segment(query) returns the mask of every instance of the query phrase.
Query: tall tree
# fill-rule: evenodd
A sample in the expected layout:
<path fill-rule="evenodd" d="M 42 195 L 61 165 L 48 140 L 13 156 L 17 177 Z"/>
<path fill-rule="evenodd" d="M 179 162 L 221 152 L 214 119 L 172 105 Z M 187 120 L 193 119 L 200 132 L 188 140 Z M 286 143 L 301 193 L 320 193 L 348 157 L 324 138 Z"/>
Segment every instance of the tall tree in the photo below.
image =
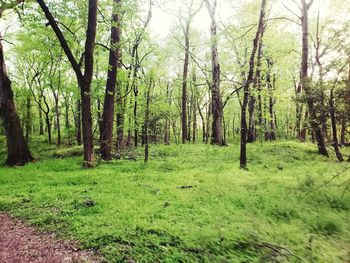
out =
<path fill-rule="evenodd" d="M 187 125 L 187 95 L 188 73 L 189 66 L 190 50 L 190 29 L 192 21 L 196 14 L 201 10 L 202 4 L 197 9 L 193 11 L 194 0 L 191 0 L 188 6 L 188 16 L 184 19 L 180 16 L 180 20 L 184 36 L 184 43 L 185 55 L 183 67 L 182 86 L 181 112 L 182 130 L 182 143 L 185 144 L 188 136 Z"/>
<path fill-rule="evenodd" d="M 313 3 L 313 0 L 307 3 L 306 0 L 301 0 L 301 10 L 302 14 L 300 18 L 302 27 L 302 57 L 300 75 L 300 85 L 306 96 L 306 100 L 308 108 L 310 123 L 313 132 L 318 146 L 318 150 L 321 155 L 328 156 L 328 154 L 325 143 L 321 128 L 319 126 L 317 119 L 317 113 L 315 105 L 315 100 L 313 95 L 313 91 L 311 85 L 311 81 L 308 75 L 308 69 L 309 47 L 309 21 L 308 17 L 309 13 L 309 10 Z"/>
<path fill-rule="evenodd" d="M 211 49 L 212 71 L 211 96 L 212 96 L 212 132 L 211 143 L 218 145 L 223 145 L 222 127 L 223 117 L 223 110 L 222 99 L 220 89 L 220 68 L 218 54 L 218 50 L 217 27 L 216 18 L 217 0 L 213 0 L 212 4 L 207 0 L 205 0 L 206 5 L 211 18 L 211 26 L 210 30 L 211 34 Z"/>
<path fill-rule="evenodd" d="M 333 87 L 330 92 L 329 105 L 330 109 L 329 107 L 331 121 L 333 138 L 333 145 L 338 161 L 340 162 L 344 161 L 344 160 L 339 148 L 337 128 L 336 121 L 336 109 L 334 103 L 334 89 L 337 82 L 335 82 Z"/>
<path fill-rule="evenodd" d="M 94 54 L 97 20 L 97 8 L 98 0 L 88 0 L 88 17 L 86 35 L 84 54 L 84 74 L 81 66 L 77 61 L 57 22 L 50 11 L 44 0 L 37 0 L 48 21 L 56 35 L 76 75 L 79 88 L 80 88 L 81 98 L 82 120 L 83 139 L 84 151 L 84 167 L 89 167 L 93 166 L 94 159 L 93 144 L 92 119 L 91 108 L 91 85 L 93 74 Z"/>
<path fill-rule="evenodd" d="M 262 0 L 261 3 L 260 14 L 259 19 L 258 26 L 255 37 L 253 41 L 253 46 L 250 58 L 249 66 L 249 70 L 247 78 L 244 84 L 243 91 L 244 92 L 242 105 L 241 106 L 241 131 L 240 154 L 240 168 L 247 168 L 247 155 L 246 151 L 247 137 L 247 128 L 246 111 L 249 99 L 250 92 L 250 88 L 249 88 L 253 81 L 254 75 L 255 62 L 255 58 L 260 38 L 263 31 L 264 25 L 265 12 L 267 0 Z"/>
<path fill-rule="evenodd" d="M 10 166 L 23 165 L 34 160 L 33 159 L 26 140 L 24 137 L 22 128 L 20 124 L 20 120 L 18 116 L 13 98 L 13 93 L 10 80 L 7 74 L 5 61 L 4 56 L 4 52 L 2 42 L 2 37 L 0 32 L 0 114 L 5 129 L 5 133 L 7 141 L 7 145 L 8 153 L 7 158 L 5 163 Z M 9 8 L 22 1 L 17 1 L 10 4 L 13 5 L 6 6 L 1 3 L 0 8 L 0 20 L 4 9 Z"/>
<path fill-rule="evenodd" d="M 257 62 L 255 75 L 253 83 L 253 88 L 254 92 L 256 92 L 258 96 L 258 119 L 259 129 L 261 129 L 262 123 L 262 109 L 261 86 L 261 70 L 262 66 L 263 46 L 263 39 L 265 28 L 264 22 L 261 30 L 257 52 Z M 250 97 L 248 105 L 249 117 L 249 125 L 247 138 L 247 142 L 250 143 L 254 142 L 256 139 L 256 128 L 255 121 L 256 123 L 255 114 L 256 95 L 251 92 L 250 93 Z"/>
<path fill-rule="evenodd" d="M 109 64 L 107 78 L 106 89 L 104 101 L 104 105 L 102 117 L 101 130 L 101 142 L 100 140 L 101 154 L 102 158 L 109 161 L 112 157 L 113 135 L 114 106 L 115 98 L 115 93 L 117 80 L 117 71 L 119 63 L 120 57 L 120 43 L 121 32 L 119 20 L 119 9 L 121 0 L 113 0 L 113 6 L 111 32 L 111 44 L 109 54 Z"/>

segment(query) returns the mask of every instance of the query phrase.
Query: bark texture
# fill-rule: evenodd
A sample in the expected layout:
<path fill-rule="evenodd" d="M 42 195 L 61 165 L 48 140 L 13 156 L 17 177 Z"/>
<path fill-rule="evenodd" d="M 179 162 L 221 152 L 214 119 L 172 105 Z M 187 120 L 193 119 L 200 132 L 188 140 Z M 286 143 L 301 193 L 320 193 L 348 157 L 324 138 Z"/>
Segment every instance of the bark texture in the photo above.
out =
<path fill-rule="evenodd" d="M 211 96 L 212 118 L 212 126 L 211 143 L 218 145 L 223 145 L 222 125 L 223 121 L 223 107 L 221 94 L 220 89 L 220 69 L 218 53 L 217 28 L 216 17 L 217 0 L 214 0 L 212 6 L 209 2 L 209 0 L 205 0 L 211 19 L 211 26 L 210 30 L 211 34 L 211 49 L 212 71 Z"/>
<path fill-rule="evenodd" d="M 119 22 L 118 7 L 121 1 L 122 0 L 114 0 L 113 5 L 112 23 L 111 30 L 111 43 L 109 57 L 109 67 L 107 77 L 106 89 L 104 101 L 104 105 L 102 118 L 101 129 L 101 139 L 100 143 L 101 151 L 101 155 L 104 160 L 109 160 L 112 158 L 113 138 L 113 129 L 114 111 L 115 93 L 117 81 L 117 71 L 119 63 L 120 55 L 120 50 L 119 46 L 121 31 L 119 26 Z"/>
<path fill-rule="evenodd" d="M 4 53 L 2 44 L 0 39 L 0 113 L 5 130 L 7 142 L 8 155 L 5 163 L 10 166 L 23 165 L 29 162 L 33 161 L 33 158 L 23 134 L 23 132 L 17 112 L 15 106 L 13 98 L 13 94 L 11 86 L 11 82 L 7 75 L 5 62 L 4 57 Z M 0 37 L 1 40 L 1 34 Z"/>
<path fill-rule="evenodd" d="M 312 93 L 312 89 L 310 85 L 310 80 L 308 76 L 308 68 L 309 46 L 309 31 L 308 12 L 313 2 L 313 0 L 306 4 L 306 0 L 301 0 L 302 4 L 302 15 L 301 19 L 302 25 L 302 58 L 300 76 L 300 81 L 302 88 L 305 92 L 308 109 L 309 115 L 310 125 L 315 136 L 317 142 L 318 148 L 318 152 L 322 155 L 329 156 L 326 147 L 324 139 L 321 128 L 319 126 L 317 119 L 317 113 L 315 105 L 314 97 Z"/>

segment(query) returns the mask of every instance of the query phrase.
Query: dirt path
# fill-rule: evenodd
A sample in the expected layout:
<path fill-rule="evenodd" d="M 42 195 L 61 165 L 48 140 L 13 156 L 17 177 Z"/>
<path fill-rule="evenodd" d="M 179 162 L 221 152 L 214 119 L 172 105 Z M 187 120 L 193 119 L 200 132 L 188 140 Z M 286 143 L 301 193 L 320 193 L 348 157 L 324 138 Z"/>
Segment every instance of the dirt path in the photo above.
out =
<path fill-rule="evenodd" d="M 22 222 L 16 220 L 5 214 L 0 214 L 0 263 L 29 263 L 33 262 L 38 263 L 74 263 L 87 262 L 94 263 L 100 262 L 99 257 L 88 251 L 83 251 L 77 250 L 72 242 L 66 242 L 57 240 L 54 235 L 39 232 L 32 227 L 27 226 Z"/>

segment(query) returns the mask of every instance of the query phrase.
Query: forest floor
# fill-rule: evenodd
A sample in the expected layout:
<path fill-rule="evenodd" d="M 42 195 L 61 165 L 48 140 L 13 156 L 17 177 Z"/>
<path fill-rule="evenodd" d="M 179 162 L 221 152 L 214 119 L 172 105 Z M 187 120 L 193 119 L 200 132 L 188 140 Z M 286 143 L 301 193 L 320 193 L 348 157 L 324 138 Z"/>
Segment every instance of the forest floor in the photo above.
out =
<path fill-rule="evenodd" d="M 91 252 L 78 250 L 74 244 L 66 241 L 60 241 L 56 239 L 54 235 L 40 232 L 33 228 L 5 214 L 0 214 L 0 262 L 7 263 L 26 263 L 30 262 L 37 263 L 80 263 L 84 262 L 95 263 L 101 262 L 98 257 Z"/>
<path fill-rule="evenodd" d="M 227 148 L 201 144 L 192 145 L 150 146 L 150 163 L 143 164 L 142 149 L 125 153 L 122 159 L 109 162 L 100 162 L 96 168 L 88 170 L 81 169 L 81 147 L 55 149 L 55 145 L 46 145 L 34 137 L 31 147 L 38 161 L 23 167 L 13 168 L 0 167 L 0 210 L 20 219 L 42 231 L 54 233 L 60 239 L 77 240 L 80 249 L 92 249 L 98 251 L 106 262 L 323 262 L 350 262 L 350 163 L 337 163 L 335 159 L 320 157 L 312 144 L 289 141 L 248 145 L 249 170 L 240 170 L 238 164 L 239 146 L 233 143 Z M 0 162 L 4 161 L 6 148 L 0 147 Z M 341 149 L 348 154 L 350 149 Z"/>

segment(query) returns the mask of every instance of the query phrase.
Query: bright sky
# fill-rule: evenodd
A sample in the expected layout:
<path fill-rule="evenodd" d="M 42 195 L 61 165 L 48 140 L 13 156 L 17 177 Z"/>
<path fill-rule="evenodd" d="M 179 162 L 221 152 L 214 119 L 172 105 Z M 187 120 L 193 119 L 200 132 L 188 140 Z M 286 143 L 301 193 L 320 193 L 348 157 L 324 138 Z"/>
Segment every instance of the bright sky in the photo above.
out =
<path fill-rule="evenodd" d="M 177 14 L 181 13 L 186 17 L 186 8 L 183 8 L 185 2 L 187 4 L 192 0 L 153 0 L 154 3 L 152 19 L 150 25 L 150 31 L 153 37 L 163 40 L 169 35 L 173 26 L 178 24 Z M 316 16 L 319 9 L 322 17 L 327 17 L 340 19 L 349 19 L 350 7 L 350 0 L 315 0 L 310 12 L 311 19 Z M 236 14 L 239 8 L 254 0 L 218 0 L 217 13 L 217 22 L 221 21 L 225 24 L 229 24 L 241 18 L 234 14 Z M 299 14 L 300 12 L 292 0 L 269 0 L 269 4 L 273 3 L 271 10 L 271 17 L 286 16 L 293 18 L 295 17 L 284 7 L 282 3 L 296 13 Z M 203 5 L 201 11 L 197 14 L 192 23 L 192 28 L 209 36 L 210 18 L 205 5 Z M 3 35 L 5 31 L 10 32 L 16 30 L 17 26 L 13 15 L 7 15 L 6 17 L 7 21 L 2 20 L 0 24 L 0 30 Z M 140 0 L 145 10 L 148 8 L 148 0 Z M 194 6 L 198 7 L 201 0 L 194 0 Z M 290 26 L 292 30 L 296 28 L 291 22 Z M 261 0 L 256 0 L 257 6 L 258 6 Z M 298 0 L 294 2 L 299 2 Z"/>
<path fill-rule="evenodd" d="M 155 36 L 164 39 L 170 33 L 172 25 L 179 22 L 175 15 L 180 12 L 182 3 L 185 2 L 190 2 L 190 0 L 157 0 L 153 10 L 153 17 L 150 25 L 151 33 Z M 315 0 L 310 12 L 310 17 L 311 19 L 316 17 L 319 9 L 321 17 L 341 18 L 342 15 L 344 19 L 349 19 L 350 7 L 350 0 L 341 0 L 337 1 L 333 0 Z M 239 19 L 239 17 L 235 17 L 235 14 L 240 7 L 252 1 L 248 0 L 218 0 L 217 17 L 217 21 L 222 21 L 226 24 L 230 23 L 229 19 Z M 295 4 L 290 0 L 273 0 L 268 2 L 269 4 L 273 3 L 271 10 L 271 17 L 279 17 L 284 16 L 292 18 L 296 17 L 282 5 L 283 4 L 298 15 L 300 12 Z M 196 30 L 209 33 L 210 19 L 208 12 L 204 4 L 202 9 L 193 20 L 192 27 Z M 256 0 L 257 4 L 259 4 L 261 0 Z M 163 2 L 161 4 L 157 3 L 159 1 Z M 297 0 L 294 2 L 301 2 Z M 185 16 L 187 13 L 183 12 Z M 343 11 L 340 14 L 339 11 Z M 291 27 L 295 27 L 292 24 Z"/>

